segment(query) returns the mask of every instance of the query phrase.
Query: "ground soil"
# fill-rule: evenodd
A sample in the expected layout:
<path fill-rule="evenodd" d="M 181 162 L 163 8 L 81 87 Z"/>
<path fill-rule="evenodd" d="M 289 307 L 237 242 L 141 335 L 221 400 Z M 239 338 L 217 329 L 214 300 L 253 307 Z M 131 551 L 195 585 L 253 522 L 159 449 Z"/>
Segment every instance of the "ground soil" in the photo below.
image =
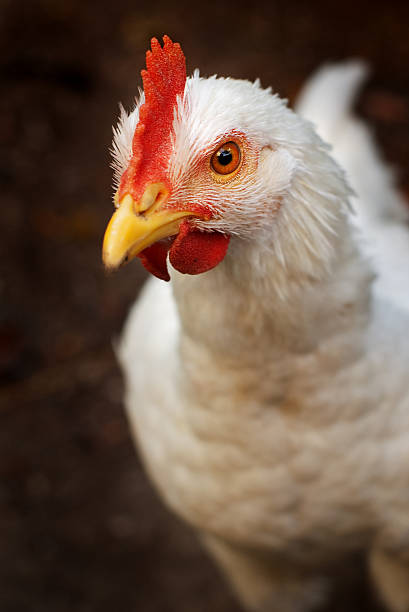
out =
<path fill-rule="evenodd" d="M 97 2 L 44 0 L 36 2 L 0 1 L 0 154 L 1 206 L 0 279 L 0 416 L 1 420 L 0 509 L 0 611 L 5 612 L 130 612 L 235 611 L 239 607 L 189 529 L 167 511 L 151 487 L 135 454 L 122 408 L 122 380 L 111 346 L 146 275 L 137 261 L 113 276 L 105 274 L 100 261 L 101 238 L 112 208 L 108 149 L 119 100 L 130 106 L 140 81 L 139 73 L 150 36 L 168 33 L 183 44 L 190 70 L 199 65 L 203 73 L 260 79 L 292 100 L 307 76 L 321 62 L 359 56 L 370 61 L 373 73 L 361 96 L 357 111 L 372 123 L 387 160 L 400 170 L 399 184 L 409 194 L 409 4 L 393 2 L 259 2 L 175 3 L 101 0 Z M 358 560 L 346 568 L 348 586 L 339 587 L 326 612 L 377 610 L 362 565 Z"/>

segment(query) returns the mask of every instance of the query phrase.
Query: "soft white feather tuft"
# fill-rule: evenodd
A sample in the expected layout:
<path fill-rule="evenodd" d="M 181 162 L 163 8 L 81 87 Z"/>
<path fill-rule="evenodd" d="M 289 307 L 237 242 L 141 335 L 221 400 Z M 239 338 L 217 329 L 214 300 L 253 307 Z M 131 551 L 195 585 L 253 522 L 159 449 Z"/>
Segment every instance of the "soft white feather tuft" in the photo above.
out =
<path fill-rule="evenodd" d="M 344 63 L 335 65 L 329 64 L 321 67 L 316 73 L 312 75 L 304 86 L 297 100 L 296 111 L 300 114 L 314 123 L 323 137 L 325 132 L 333 130 L 349 114 L 358 90 L 369 73 L 369 68 L 367 64 L 359 60 L 351 60 Z"/>
<path fill-rule="evenodd" d="M 111 166 L 114 171 L 113 182 L 115 192 L 118 187 L 122 174 L 126 169 L 132 157 L 132 143 L 133 137 L 139 118 L 139 109 L 144 101 L 144 95 L 143 91 L 139 90 L 139 97 L 136 101 L 135 106 L 128 115 L 122 104 L 119 105 L 120 109 L 120 114 L 117 125 L 113 127 L 113 139 L 110 151 L 113 159 L 112 160 Z"/>

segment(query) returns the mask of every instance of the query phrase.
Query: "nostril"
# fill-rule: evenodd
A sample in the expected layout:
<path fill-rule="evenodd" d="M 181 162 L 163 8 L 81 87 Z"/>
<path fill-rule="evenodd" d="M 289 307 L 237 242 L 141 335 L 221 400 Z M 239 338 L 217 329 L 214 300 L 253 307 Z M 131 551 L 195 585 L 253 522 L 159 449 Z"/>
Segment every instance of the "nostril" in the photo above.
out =
<path fill-rule="evenodd" d="M 164 200 L 166 199 L 166 195 L 168 195 L 162 190 L 160 191 L 159 191 L 156 197 L 154 204 L 155 207 L 161 205 Z"/>
<path fill-rule="evenodd" d="M 168 195 L 168 191 L 163 183 L 153 183 L 147 186 L 139 202 L 138 208 L 138 212 L 141 213 L 152 212 L 162 205 L 166 199 Z"/>

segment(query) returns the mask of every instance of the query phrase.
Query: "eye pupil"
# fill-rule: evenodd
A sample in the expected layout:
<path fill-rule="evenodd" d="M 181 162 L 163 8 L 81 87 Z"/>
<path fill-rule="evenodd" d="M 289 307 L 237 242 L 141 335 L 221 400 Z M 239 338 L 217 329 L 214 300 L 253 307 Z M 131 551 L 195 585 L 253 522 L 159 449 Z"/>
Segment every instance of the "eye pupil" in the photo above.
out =
<path fill-rule="evenodd" d="M 231 163 L 233 159 L 233 155 L 231 151 L 231 150 L 226 148 L 218 152 L 217 157 L 218 161 L 222 166 L 226 166 Z"/>
<path fill-rule="evenodd" d="M 238 144 L 233 141 L 228 141 L 217 148 L 210 160 L 210 166 L 214 173 L 219 177 L 225 177 L 226 179 L 240 168 L 241 156 L 241 150 Z"/>

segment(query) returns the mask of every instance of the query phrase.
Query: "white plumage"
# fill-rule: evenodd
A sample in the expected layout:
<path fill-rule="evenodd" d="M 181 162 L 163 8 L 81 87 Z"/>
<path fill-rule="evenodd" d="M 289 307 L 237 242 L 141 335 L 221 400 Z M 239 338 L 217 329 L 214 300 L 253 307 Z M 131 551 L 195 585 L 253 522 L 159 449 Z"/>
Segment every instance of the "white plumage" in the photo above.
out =
<path fill-rule="evenodd" d="M 174 115 L 169 173 L 174 201 L 209 202 L 219 212 L 212 220 L 196 222 L 205 231 L 220 230 L 232 236 L 227 256 L 214 270 L 193 277 L 173 271 L 171 283 L 150 279 L 128 317 L 118 354 L 126 378 L 126 404 L 130 423 L 148 472 L 168 506 L 199 531 L 201 538 L 227 575 L 244 606 L 250 610 L 305 612 L 324 601 L 335 566 L 355 550 L 367 549 L 373 577 L 387 605 L 395 612 L 409 611 L 409 282 L 409 230 L 404 224 L 408 214 L 375 150 L 367 128 L 350 114 L 349 106 L 365 70 L 357 62 L 323 69 L 309 82 L 298 104 L 298 111 L 317 125 L 318 132 L 334 146 L 333 156 L 345 167 L 347 178 L 309 122 L 292 112 L 278 96 L 245 81 L 194 76 L 188 80 Z M 212 151 L 226 134 L 245 135 L 248 151 L 241 180 L 221 185 L 199 169 L 198 152 Z M 128 118 L 123 115 L 115 138 L 119 179 L 131 156 L 131 143 L 139 112 L 137 107 Z"/>

